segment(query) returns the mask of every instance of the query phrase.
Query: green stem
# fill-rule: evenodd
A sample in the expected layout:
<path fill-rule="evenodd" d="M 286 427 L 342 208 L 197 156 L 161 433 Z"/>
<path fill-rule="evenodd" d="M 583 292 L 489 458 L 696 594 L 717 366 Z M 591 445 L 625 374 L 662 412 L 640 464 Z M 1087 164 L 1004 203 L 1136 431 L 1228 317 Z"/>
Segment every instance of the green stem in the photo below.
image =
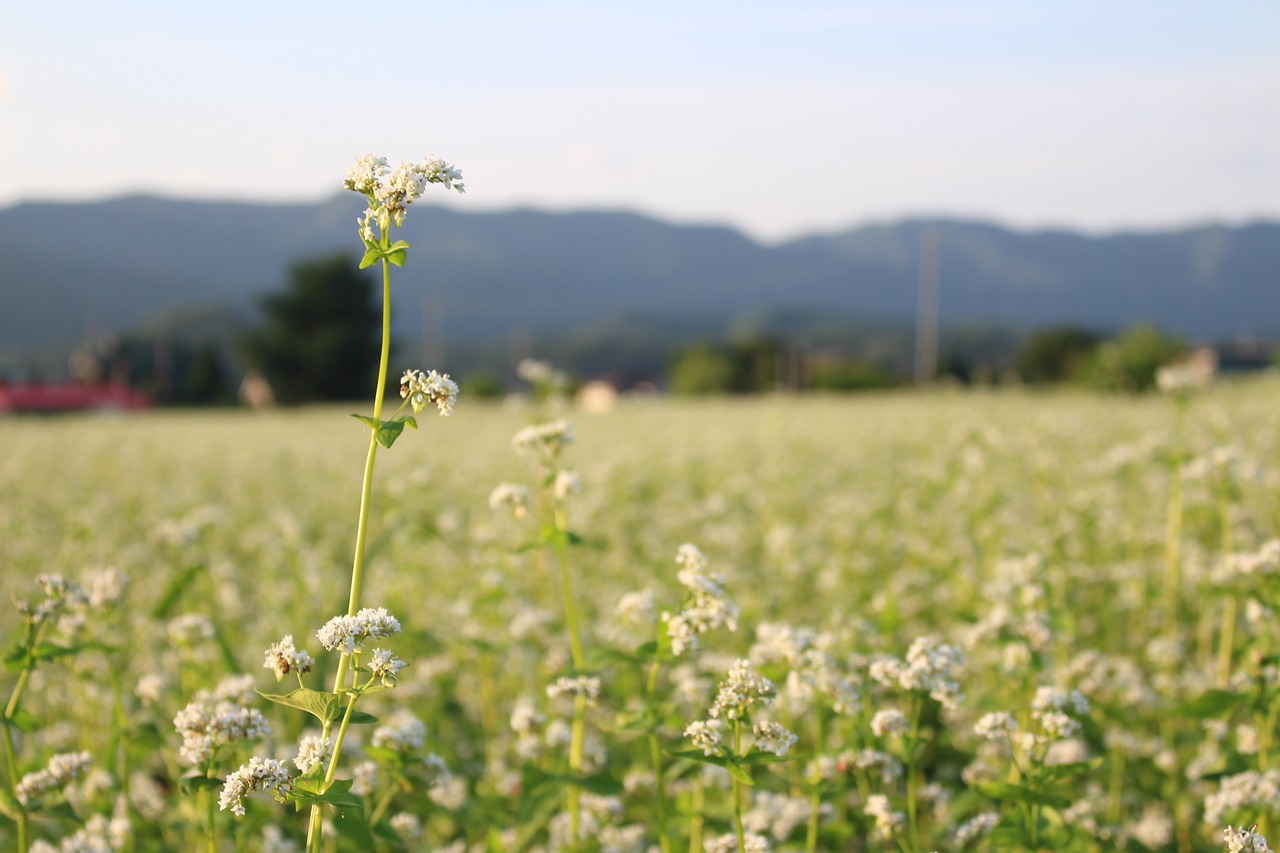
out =
<path fill-rule="evenodd" d="M 376 429 L 370 428 L 370 442 L 363 476 L 358 524 L 347 615 L 354 616 L 359 609 L 365 564 L 364 559 L 372 491 L 374 467 L 377 450 Z M 376 422 L 381 416 L 389 360 L 391 321 L 390 262 L 384 258 L 382 262 L 383 280 L 382 337 L 378 376 L 374 400 L 373 417 Z M 332 782 L 340 755 L 343 740 L 356 697 L 352 695 L 335 741 L 325 780 L 324 789 Z M 312 804 L 308 824 L 307 853 L 319 853 L 321 837 L 321 808 L 319 804 Z M 350 661 L 350 656 L 343 653 L 340 657 L 334 681 L 334 694 L 341 689 Z M 329 737 L 332 725 L 331 720 L 323 725 L 322 737 Z M 381 238 L 384 248 L 389 247 L 389 235 L 384 233 Z"/>
<path fill-rule="evenodd" d="M 566 538 L 567 534 L 567 515 L 563 502 L 557 500 L 555 507 L 555 525 L 558 535 L 555 541 L 554 549 L 561 579 L 562 595 L 567 628 L 570 636 L 571 652 L 574 668 L 580 673 L 585 670 L 584 658 L 570 574 L 568 566 Z"/>
<path fill-rule="evenodd" d="M 215 822 L 216 812 L 212 789 L 206 788 L 202 791 L 206 806 L 206 848 L 209 853 L 216 853 L 217 847 L 216 841 Z M 207 772 L 207 777 L 212 778 L 213 771 L 211 767 Z"/>
<path fill-rule="evenodd" d="M 821 772 L 819 768 L 819 760 L 824 748 L 825 730 L 823 708 L 815 708 L 816 716 L 814 754 L 814 768 L 808 780 L 811 786 L 810 795 L 810 811 L 806 839 L 806 853 L 815 853 L 817 847 L 819 810 L 821 803 L 819 784 L 821 780 Z"/>
<path fill-rule="evenodd" d="M 918 783 L 916 763 L 918 747 L 920 724 L 924 703 L 923 699 L 915 695 L 912 700 L 912 723 L 908 745 L 907 766 L 907 803 L 909 827 L 909 836 L 912 850 L 919 850 L 918 831 Z"/>
<path fill-rule="evenodd" d="M 20 780 L 12 733 L 13 727 L 12 722 L 17 714 L 22 697 L 35 664 L 29 664 L 21 671 L 4 711 L 3 739 L 10 784 L 10 791 L 17 806 L 17 814 L 16 819 L 19 853 L 28 853 L 28 816 L 25 808 L 17 799 L 17 788 Z M 37 644 L 44 622 L 28 634 L 29 647 L 33 647 Z"/>
<path fill-rule="evenodd" d="M 690 836 L 689 853 L 702 853 L 702 839 L 704 823 L 703 811 L 705 806 L 705 791 L 700 777 L 694 780 L 690 806 Z"/>
<path fill-rule="evenodd" d="M 387 790 L 380 800 L 369 818 L 369 825 L 371 828 L 378 823 L 389 807 L 397 790 L 397 786 L 393 783 Z"/>
<path fill-rule="evenodd" d="M 742 785 L 735 775 L 732 780 L 735 830 L 737 837 L 739 851 L 746 851 L 745 836 L 742 818 Z M 734 756 L 741 755 L 741 719 L 734 719 Z"/>
<path fill-rule="evenodd" d="M 655 779 L 655 790 L 656 828 L 662 853 L 670 853 L 670 842 L 667 832 L 667 808 L 662 755 L 657 733 L 656 706 L 655 697 L 660 666 L 660 662 L 655 659 L 650 668 L 646 685 L 646 700 L 650 721 L 650 727 L 648 738 Z"/>

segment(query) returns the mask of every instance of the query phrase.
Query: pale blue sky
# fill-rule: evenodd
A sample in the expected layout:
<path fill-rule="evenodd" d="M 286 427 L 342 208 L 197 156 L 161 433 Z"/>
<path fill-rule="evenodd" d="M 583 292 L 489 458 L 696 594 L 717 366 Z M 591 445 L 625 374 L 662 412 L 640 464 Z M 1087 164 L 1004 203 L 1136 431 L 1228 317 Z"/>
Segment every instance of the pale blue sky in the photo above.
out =
<path fill-rule="evenodd" d="M 727 222 L 768 240 L 911 214 L 976 215 L 1019 226 L 1146 227 L 1280 215 L 1280 2 L 1166 0 L 790 2 L 603 2 L 338 3 L 321 0 L 224 0 L 216 3 L 4 0 L 0 13 L 0 206 L 31 199 L 87 199 L 135 191 L 234 199 L 314 199 L 334 191 L 354 155 L 373 151 L 397 160 L 434 154 L 455 163 L 467 177 L 468 195 L 436 201 L 479 211 L 514 206 L 632 208 L 678 221 Z"/>

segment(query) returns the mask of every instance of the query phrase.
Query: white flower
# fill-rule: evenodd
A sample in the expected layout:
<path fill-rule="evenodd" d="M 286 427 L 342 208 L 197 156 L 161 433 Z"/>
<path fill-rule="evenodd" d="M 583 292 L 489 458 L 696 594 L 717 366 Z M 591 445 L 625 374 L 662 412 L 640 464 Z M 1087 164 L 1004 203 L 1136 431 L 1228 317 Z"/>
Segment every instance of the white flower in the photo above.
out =
<path fill-rule="evenodd" d="M 498 485 L 491 493 L 489 499 L 490 509 L 497 510 L 504 507 L 509 507 L 517 519 L 526 516 L 530 500 L 530 496 L 528 488 L 522 485 L 504 482 Z"/>
<path fill-rule="evenodd" d="M 769 705 L 775 694 L 774 686 L 770 680 L 755 673 L 749 660 L 740 659 L 733 664 L 725 681 L 721 682 L 717 696 L 709 715 L 713 717 L 723 716 L 727 719 L 734 720 L 745 714 L 754 704 Z"/>
<path fill-rule="evenodd" d="M 366 608 L 361 610 L 354 616 L 336 616 L 317 631 L 317 637 L 327 651 L 340 651 L 344 654 L 350 655 L 355 653 L 356 648 L 364 639 L 388 637 L 400 632 L 401 628 L 400 623 L 383 608 Z"/>
<path fill-rule="evenodd" d="M 414 413 L 421 413 L 428 405 L 435 404 L 441 416 L 447 416 L 452 413 L 459 390 L 457 385 L 450 379 L 449 374 L 439 374 L 434 369 L 424 374 L 421 370 L 408 369 L 402 376 L 400 394 L 401 398 L 408 398 Z"/>
<path fill-rule="evenodd" d="M 708 571 L 708 560 L 696 546 L 686 543 L 678 549 L 676 560 L 681 567 L 676 577 L 688 592 L 685 606 L 678 615 L 664 614 L 673 654 L 678 656 L 698 647 L 698 636 L 722 625 L 735 631 L 740 610 L 737 604 L 728 599 L 724 590 L 725 578 L 718 573 Z"/>
<path fill-rule="evenodd" d="M 1238 830 L 1228 826 L 1223 836 L 1227 846 L 1227 853 L 1271 853 L 1271 849 L 1265 837 L 1258 833 L 1256 825 L 1248 829 L 1242 827 Z"/>
<path fill-rule="evenodd" d="M 416 717 L 406 712 L 402 712 L 395 716 L 390 723 L 375 730 L 371 740 L 372 746 L 389 748 L 401 752 L 414 752 L 422 749 L 425 742 L 426 730 L 424 723 Z"/>
<path fill-rule="evenodd" d="M 755 747 L 759 750 L 772 753 L 780 757 L 785 757 L 798 740 L 796 735 L 778 723 L 766 721 L 759 721 L 753 725 L 753 734 L 755 738 Z"/>
<path fill-rule="evenodd" d="M 227 777 L 219 799 L 220 810 L 230 810 L 237 816 L 245 816 L 244 800 L 250 793 L 260 790 L 271 790 L 278 800 L 282 802 L 290 788 L 290 782 L 288 772 L 283 762 L 275 759 L 264 759 L 254 756 L 249 762 Z"/>
<path fill-rule="evenodd" d="M 512 439 L 512 443 L 516 450 L 522 452 L 536 452 L 546 457 L 555 458 L 564 446 L 573 442 L 574 437 L 569 423 L 563 419 L 550 422 L 528 426 L 520 430 Z"/>
<path fill-rule="evenodd" d="M 576 676 L 574 677 L 560 677 L 552 684 L 547 687 L 547 694 L 549 698 L 585 696 L 589 704 L 599 697 L 602 683 L 598 677 L 590 676 Z"/>
<path fill-rule="evenodd" d="M 333 744 L 331 738 L 314 735 L 305 735 L 300 743 L 298 753 L 294 760 L 295 765 L 303 775 L 328 762 L 332 756 Z"/>
<path fill-rule="evenodd" d="M 576 493 L 581 491 L 581 482 L 577 473 L 572 471 L 561 471 L 556 476 L 553 486 L 553 493 L 558 500 L 563 501 L 567 499 L 570 494 Z"/>
<path fill-rule="evenodd" d="M 878 737 L 882 737 L 886 735 L 898 735 L 905 734 L 909 731 L 910 725 L 903 712 L 897 709 L 885 709 L 877 712 L 873 717 L 870 724 L 873 733 Z"/>
<path fill-rule="evenodd" d="M 903 812 L 892 810 L 888 797 L 882 794 L 872 794 L 867 799 L 864 810 L 867 815 L 875 819 L 875 828 L 882 838 L 888 840 L 901 831 L 905 823 L 905 816 Z"/>
<path fill-rule="evenodd" d="M 1004 740 L 1018 729 L 1017 722 L 1009 712 L 992 712 L 986 714 L 978 720 L 974 727 L 974 733 L 984 739 L 994 741 Z"/>
<path fill-rule="evenodd" d="M 684 731 L 685 736 L 689 737 L 693 742 L 695 747 L 703 750 L 704 754 L 711 755 L 715 753 L 721 741 L 721 729 L 724 725 L 720 719 L 710 719 L 703 721 L 696 721 L 689 724 Z"/>
<path fill-rule="evenodd" d="M 23 776 L 16 786 L 14 793 L 21 804 L 26 805 L 33 799 L 45 793 L 65 787 L 69 782 L 82 776 L 93 761 L 89 751 L 80 752 L 56 754 L 50 758 L 45 768 Z"/>
<path fill-rule="evenodd" d="M 381 679 L 384 686 L 393 687 L 396 682 L 397 673 L 407 665 L 405 661 L 401 660 L 388 650 L 379 648 L 374 650 L 369 664 L 369 668 L 372 675 Z"/>
<path fill-rule="evenodd" d="M 263 667 L 273 670 L 278 682 L 291 671 L 302 673 L 308 673 L 314 664 L 314 659 L 304 650 L 299 650 L 295 648 L 292 635 L 286 635 L 278 642 L 266 649 Z"/>

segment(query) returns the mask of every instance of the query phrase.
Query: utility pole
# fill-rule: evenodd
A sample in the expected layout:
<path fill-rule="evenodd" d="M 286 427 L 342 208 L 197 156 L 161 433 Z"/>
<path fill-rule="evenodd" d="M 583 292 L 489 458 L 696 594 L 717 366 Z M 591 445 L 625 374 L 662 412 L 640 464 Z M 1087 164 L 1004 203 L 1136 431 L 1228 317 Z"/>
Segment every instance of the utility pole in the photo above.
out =
<path fill-rule="evenodd" d="M 926 226 L 921 235 L 915 344 L 914 378 L 917 385 L 932 385 L 937 373 L 939 330 L 942 237 L 936 226 Z"/>

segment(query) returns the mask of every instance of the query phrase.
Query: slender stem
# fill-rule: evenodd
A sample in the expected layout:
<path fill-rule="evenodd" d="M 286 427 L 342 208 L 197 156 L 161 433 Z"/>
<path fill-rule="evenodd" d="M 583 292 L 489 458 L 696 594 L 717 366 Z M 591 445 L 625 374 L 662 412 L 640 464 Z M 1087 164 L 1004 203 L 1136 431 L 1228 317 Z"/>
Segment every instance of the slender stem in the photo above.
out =
<path fill-rule="evenodd" d="M 819 707 L 814 709 L 816 714 L 813 770 L 808 780 L 810 787 L 810 810 L 805 849 L 807 853 L 815 853 L 817 846 L 819 809 L 821 804 L 821 797 L 819 787 L 821 779 L 821 772 L 819 768 L 819 759 L 824 748 L 825 732 L 823 708 Z"/>
<path fill-rule="evenodd" d="M 690 836 L 689 853 L 702 853 L 702 839 L 704 823 L 703 811 L 705 806 L 705 793 L 702 780 L 699 776 L 694 782 L 690 806 Z"/>
<path fill-rule="evenodd" d="M 566 537 L 568 531 L 566 510 L 563 502 L 557 500 L 555 506 L 555 528 L 560 535 L 556 538 L 554 548 L 561 581 L 563 604 L 565 611 L 566 625 L 569 632 L 572 658 L 575 670 L 582 672 L 585 668 L 585 664 L 570 574 L 568 567 Z"/>
<path fill-rule="evenodd" d="M 370 442 L 364 471 L 349 600 L 347 615 L 352 616 L 358 612 L 363 581 L 365 547 L 371 501 L 374 466 L 377 450 L 376 429 L 371 427 Z M 384 257 L 382 261 L 383 281 L 382 337 L 378 376 L 374 400 L 373 419 L 378 420 L 381 415 L 388 368 L 390 344 L 390 263 Z M 324 785 L 326 789 L 334 778 L 347 725 L 357 697 L 352 695 L 335 741 Z M 312 804 L 308 826 L 307 850 L 311 853 L 320 849 L 321 810 L 320 804 Z M 350 655 L 343 654 L 340 658 L 334 681 L 334 693 L 340 691 L 350 663 Z M 323 725 L 322 736 L 328 737 L 332 727 L 331 721 Z M 389 245 L 389 235 L 384 233 L 381 238 L 385 249 Z"/>
<path fill-rule="evenodd" d="M 910 842 L 913 850 L 919 850 L 918 831 L 918 783 L 916 761 L 918 750 L 920 724 L 924 703 L 922 697 L 914 696 L 912 700 L 912 722 L 908 746 L 907 765 L 907 802 Z"/>
<path fill-rule="evenodd" d="M 389 807 L 397 790 L 397 786 L 393 783 L 387 790 L 378 803 L 368 820 L 369 825 L 371 828 L 378 823 Z"/>
<path fill-rule="evenodd" d="M 206 806 L 206 848 L 209 853 L 216 853 L 217 847 L 216 841 L 215 822 L 216 812 L 212 789 L 206 788 L 202 791 Z M 207 772 L 208 779 L 213 777 L 212 766 Z"/>
<path fill-rule="evenodd" d="M 655 791 L 656 827 L 662 853 L 670 853 L 670 842 L 667 832 L 667 808 L 662 755 L 657 733 L 656 707 L 655 698 L 660 662 L 655 659 L 650 668 L 646 685 L 646 702 L 650 719 L 650 727 L 648 738 L 655 779 Z"/>
<path fill-rule="evenodd" d="M 733 794 L 734 819 L 739 851 L 746 851 L 745 836 L 742 818 L 742 785 L 735 775 L 732 780 Z M 734 756 L 741 755 L 741 719 L 734 719 Z"/>

